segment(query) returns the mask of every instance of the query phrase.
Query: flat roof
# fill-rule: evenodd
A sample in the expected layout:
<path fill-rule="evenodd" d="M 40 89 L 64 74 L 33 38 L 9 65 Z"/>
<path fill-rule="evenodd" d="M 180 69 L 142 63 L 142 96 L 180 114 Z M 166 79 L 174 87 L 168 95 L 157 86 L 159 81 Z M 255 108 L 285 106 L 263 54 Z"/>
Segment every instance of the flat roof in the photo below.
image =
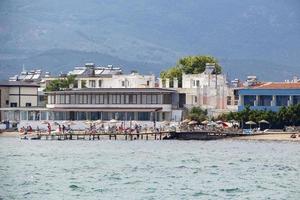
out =
<path fill-rule="evenodd" d="M 4 81 L 0 82 L 0 88 L 1 86 L 4 87 L 39 87 L 39 85 L 38 84 L 34 82 L 18 81 Z"/>
<path fill-rule="evenodd" d="M 251 89 L 300 89 L 300 82 L 266 82 L 268 83 L 263 83 L 261 84 L 248 87 L 238 88 L 241 89 L 246 89 L 244 90 Z"/>
<path fill-rule="evenodd" d="M 111 93 L 120 92 L 134 93 L 143 92 L 148 93 L 146 92 L 155 93 L 169 93 L 176 92 L 176 90 L 160 88 L 85 88 L 81 89 L 76 89 L 70 90 L 58 91 L 44 92 L 47 94 L 66 93 L 95 93 L 100 92 Z"/>

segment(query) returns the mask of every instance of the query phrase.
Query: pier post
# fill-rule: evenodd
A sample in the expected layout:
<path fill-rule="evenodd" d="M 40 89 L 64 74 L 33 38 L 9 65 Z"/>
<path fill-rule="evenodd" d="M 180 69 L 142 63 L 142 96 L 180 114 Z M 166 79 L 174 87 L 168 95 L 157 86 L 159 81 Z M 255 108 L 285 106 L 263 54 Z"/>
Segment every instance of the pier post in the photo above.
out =
<path fill-rule="evenodd" d="M 157 138 L 157 134 L 155 132 L 155 141 Z"/>
<path fill-rule="evenodd" d="M 148 138 L 149 134 L 146 135 L 146 140 L 148 140 Z"/>
<path fill-rule="evenodd" d="M 162 133 L 161 132 L 159 138 L 161 141 L 162 137 Z"/>

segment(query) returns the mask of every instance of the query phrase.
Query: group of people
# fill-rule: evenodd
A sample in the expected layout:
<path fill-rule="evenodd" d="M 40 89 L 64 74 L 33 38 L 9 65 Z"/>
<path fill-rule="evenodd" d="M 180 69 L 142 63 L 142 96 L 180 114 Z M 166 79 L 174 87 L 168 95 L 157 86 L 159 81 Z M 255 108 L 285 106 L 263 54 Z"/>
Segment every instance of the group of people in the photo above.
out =
<path fill-rule="evenodd" d="M 26 135 L 33 132 L 33 130 L 31 126 L 30 125 L 26 127 L 24 126 L 20 129 L 20 133 Z"/>

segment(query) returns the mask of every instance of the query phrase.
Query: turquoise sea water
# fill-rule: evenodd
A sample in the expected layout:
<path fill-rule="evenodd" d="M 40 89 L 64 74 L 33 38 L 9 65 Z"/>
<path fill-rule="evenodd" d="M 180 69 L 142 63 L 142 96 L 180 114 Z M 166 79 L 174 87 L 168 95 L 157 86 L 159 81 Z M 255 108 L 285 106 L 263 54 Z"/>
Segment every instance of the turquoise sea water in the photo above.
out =
<path fill-rule="evenodd" d="M 212 141 L 29 141 L 1 137 L 0 142 L 0 199 L 300 199 L 300 143 L 281 142 L 230 141 L 226 140 Z"/>

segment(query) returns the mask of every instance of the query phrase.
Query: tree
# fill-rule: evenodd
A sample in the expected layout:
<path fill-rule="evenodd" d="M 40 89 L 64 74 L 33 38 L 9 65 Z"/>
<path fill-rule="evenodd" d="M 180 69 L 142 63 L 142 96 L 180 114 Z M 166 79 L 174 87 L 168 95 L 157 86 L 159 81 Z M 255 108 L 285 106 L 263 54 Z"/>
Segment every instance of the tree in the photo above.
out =
<path fill-rule="evenodd" d="M 51 91 L 57 91 L 64 90 L 70 87 L 70 85 L 74 84 L 76 80 L 75 81 L 76 75 L 70 75 L 65 78 L 60 79 L 56 79 L 49 82 L 51 83 L 48 83 L 45 89 L 46 92 Z"/>
<path fill-rule="evenodd" d="M 207 119 L 207 110 L 204 110 L 200 107 L 192 107 L 188 112 L 188 119 L 193 120 L 200 122 L 201 122 Z"/>
<path fill-rule="evenodd" d="M 167 79 L 166 78 L 170 79 L 170 83 L 172 87 L 173 83 L 173 79 L 177 77 L 179 86 L 183 85 L 182 84 L 182 73 L 189 74 L 195 74 L 202 73 L 204 72 L 206 67 L 206 63 L 215 63 L 216 69 L 213 73 L 215 73 L 220 74 L 222 70 L 220 65 L 219 64 L 217 59 L 211 56 L 203 56 L 199 55 L 201 56 L 189 56 L 179 59 L 176 65 L 160 73 L 160 77 L 163 79 Z"/>
<path fill-rule="evenodd" d="M 215 73 L 220 74 L 221 72 L 221 67 L 219 64 L 217 59 L 211 56 L 189 56 L 182 58 L 178 61 L 177 66 L 180 66 L 185 74 L 195 74 L 202 73 L 204 72 L 206 67 L 206 63 L 215 63 L 216 69 L 217 70 L 212 73 Z"/>

